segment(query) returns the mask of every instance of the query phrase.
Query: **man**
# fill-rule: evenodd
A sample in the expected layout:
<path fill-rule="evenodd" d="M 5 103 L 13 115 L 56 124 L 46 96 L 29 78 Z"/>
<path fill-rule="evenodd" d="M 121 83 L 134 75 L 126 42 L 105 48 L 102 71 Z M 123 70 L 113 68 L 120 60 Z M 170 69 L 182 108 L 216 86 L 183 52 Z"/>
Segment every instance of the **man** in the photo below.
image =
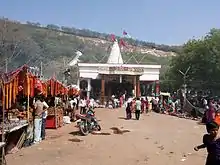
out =
<path fill-rule="evenodd" d="M 135 109 L 136 107 L 135 111 L 135 115 L 137 120 L 139 120 L 141 111 L 141 103 L 140 98 L 137 98 L 135 104 Z"/>
<path fill-rule="evenodd" d="M 208 102 L 204 97 L 203 99 L 203 107 L 205 108 L 207 106 Z"/>
<path fill-rule="evenodd" d="M 94 109 L 94 106 L 95 102 L 93 98 L 91 98 L 89 103 L 89 107 L 93 109 Z"/>
<path fill-rule="evenodd" d="M 77 101 L 76 98 L 70 99 L 70 100 L 69 104 L 70 102 L 71 116 L 71 120 L 74 121 L 75 121 L 75 113 Z"/>
<path fill-rule="evenodd" d="M 38 95 L 36 98 L 37 101 L 34 104 L 34 143 L 38 143 L 41 141 L 41 137 L 42 121 L 42 113 L 43 115 L 45 105 L 44 104 L 42 98 L 42 96 Z"/>
<path fill-rule="evenodd" d="M 80 109 L 80 114 L 86 114 L 86 99 L 83 97 L 84 98 L 80 99 L 80 105 L 79 103 Z"/>
<path fill-rule="evenodd" d="M 41 100 L 43 101 L 43 105 L 45 108 L 43 113 L 42 114 L 42 122 L 41 135 L 41 139 L 44 140 L 46 135 L 45 129 L 46 127 L 46 122 L 48 111 L 46 110 L 50 107 L 48 105 L 45 101 Z"/>

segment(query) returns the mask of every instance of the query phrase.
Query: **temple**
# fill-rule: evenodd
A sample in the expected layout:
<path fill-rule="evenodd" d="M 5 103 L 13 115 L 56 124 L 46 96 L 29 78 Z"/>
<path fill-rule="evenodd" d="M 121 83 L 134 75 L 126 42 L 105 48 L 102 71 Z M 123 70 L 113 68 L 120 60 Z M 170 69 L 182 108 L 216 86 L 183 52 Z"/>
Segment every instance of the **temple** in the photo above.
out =
<path fill-rule="evenodd" d="M 161 65 L 151 65 L 129 64 L 124 64 L 120 49 L 117 40 L 113 44 L 112 49 L 108 58 L 107 63 L 78 63 L 78 84 L 77 84 L 84 93 L 87 98 L 91 97 L 95 99 L 99 99 L 103 103 L 109 99 L 112 95 L 119 96 L 126 93 L 126 94 L 131 95 L 135 97 L 146 96 L 152 95 L 152 86 L 156 87 L 156 92 L 159 92 L 159 78 Z"/>

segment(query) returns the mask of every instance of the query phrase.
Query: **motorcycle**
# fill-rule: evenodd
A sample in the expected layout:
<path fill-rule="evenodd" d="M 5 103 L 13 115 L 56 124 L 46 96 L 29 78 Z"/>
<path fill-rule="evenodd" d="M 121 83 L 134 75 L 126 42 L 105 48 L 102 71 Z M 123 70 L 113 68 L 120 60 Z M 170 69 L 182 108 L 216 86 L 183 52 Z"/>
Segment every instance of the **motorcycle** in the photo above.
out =
<path fill-rule="evenodd" d="M 76 117 L 78 119 L 77 121 L 77 125 L 79 128 L 80 133 L 85 136 L 92 132 L 93 131 L 101 131 L 101 126 L 99 125 L 97 120 L 95 116 L 95 112 L 91 110 L 87 110 L 89 111 L 85 114 L 77 114 Z"/>

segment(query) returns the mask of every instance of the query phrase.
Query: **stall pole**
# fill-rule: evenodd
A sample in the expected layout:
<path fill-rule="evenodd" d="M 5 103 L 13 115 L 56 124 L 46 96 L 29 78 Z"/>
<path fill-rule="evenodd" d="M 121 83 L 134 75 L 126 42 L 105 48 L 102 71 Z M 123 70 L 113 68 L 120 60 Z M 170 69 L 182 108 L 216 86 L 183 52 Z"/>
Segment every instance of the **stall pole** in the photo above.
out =
<path fill-rule="evenodd" d="M 2 95 L 4 101 L 2 103 L 2 121 L 3 119 L 2 124 L 2 131 L 1 129 L 2 133 L 2 143 L 5 143 L 5 130 L 4 126 L 5 116 L 5 88 L 3 82 L 3 80 L 1 80 Z M 1 165 L 6 165 L 5 152 L 5 147 L 3 146 L 1 146 L 2 152 Z"/>
<path fill-rule="evenodd" d="M 29 124 L 30 120 L 29 110 L 30 112 L 29 108 L 30 110 L 30 104 L 29 106 L 30 102 L 30 84 L 28 72 L 26 72 L 27 88 L 27 119 Z"/>

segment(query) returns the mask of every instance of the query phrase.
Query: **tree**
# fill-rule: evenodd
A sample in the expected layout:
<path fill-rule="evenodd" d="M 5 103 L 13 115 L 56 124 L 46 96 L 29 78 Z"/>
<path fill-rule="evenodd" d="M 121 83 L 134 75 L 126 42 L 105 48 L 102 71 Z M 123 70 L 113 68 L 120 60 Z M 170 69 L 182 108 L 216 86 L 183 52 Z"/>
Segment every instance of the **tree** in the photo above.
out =
<path fill-rule="evenodd" d="M 47 27 L 48 29 L 59 30 L 60 30 L 60 27 L 56 25 L 52 24 L 48 24 Z"/>
<path fill-rule="evenodd" d="M 212 29 L 204 38 L 197 40 L 194 39 L 189 41 L 184 45 L 182 50 L 179 55 L 173 58 L 170 65 L 170 69 L 166 73 L 170 80 L 176 80 L 172 82 L 172 86 L 176 89 L 180 87 L 183 83 L 183 78 L 179 71 L 180 69 L 183 73 L 190 66 L 191 68 L 188 74 L 187 79 L 187 83 L 192 89 L 199 90 L 209 90 L 217 93 L 220 91 L 217 91 L 220 82 L 220 78 L 218 75 L 220 72 L 220 30 L 218 29 Z"/>
<path fill-rule="evenodd" d="M 17 27 L 12 27 L 14 28 L 9 27 L 9 21 L 5 20 L 4 21 L 0 23 L 0 51 L 1 65 L 2 69 L 4 67 L 6 67 L 6 72 L 8 66 L 5 65 L 10 61 L 15 58 L 22 53 L 22 50 L 20 48 L 20 44 L 22 43 L 18 42 L 18 41 L 15 34 L 19 31 L 18 30 Z"/>

